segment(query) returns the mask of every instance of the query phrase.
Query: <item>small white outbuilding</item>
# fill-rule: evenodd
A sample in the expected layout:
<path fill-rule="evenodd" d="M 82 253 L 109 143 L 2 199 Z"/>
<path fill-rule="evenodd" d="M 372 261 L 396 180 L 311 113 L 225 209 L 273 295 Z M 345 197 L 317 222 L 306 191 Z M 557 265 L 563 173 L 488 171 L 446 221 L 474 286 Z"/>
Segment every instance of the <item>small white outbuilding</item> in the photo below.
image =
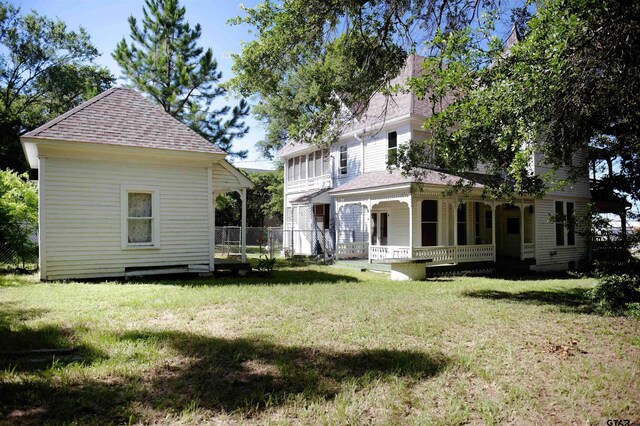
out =
<path fill-rule="evenodd" d="M 215 270 L 215 197 L 220 193 L 236 191 L 241 194 L 243 209 L 242 260 L 246 261 L 245 237 L 246 219 L 246 190 L 252 186 L 249 179 L 225 160 L 226 154 L 137 92 L 127 88 L 112 88 L 21 137 L 24 150 L 31 167 L 38 170 L 39 192 L 39 224 L 40 276 L 42 280 L 111 277 L 172 272 L 203 272 Z"/>

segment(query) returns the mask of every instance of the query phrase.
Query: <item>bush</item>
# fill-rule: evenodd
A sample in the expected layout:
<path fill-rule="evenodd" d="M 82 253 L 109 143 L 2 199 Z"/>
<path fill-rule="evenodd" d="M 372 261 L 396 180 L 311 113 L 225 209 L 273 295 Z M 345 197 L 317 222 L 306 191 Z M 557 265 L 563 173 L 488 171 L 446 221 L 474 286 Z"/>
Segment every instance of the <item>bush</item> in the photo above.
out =
<path fill-rule="evenodd" d="M 590 295 L 597 308 L 607 313 L 613 314 L 632 313 L 639 310 L 638 307 L 640 303 L 640 276 L 637 274 L 623 274 L 619 275 L 609 275 L 601 277 L 599 282 L 596 287 L 592 290 Z"/>
<path fill-rule="evenodd" d="M 25 268 L 26 264 L 34 261 L 37 250 L 37 245 L 34 239 L 38 226 L 38 197 L 36 185 L 28 179 L 27 173 L 21 174 L 8 170 L 0 170 L 0 247 L 5 256 L 4 261 Z"/>

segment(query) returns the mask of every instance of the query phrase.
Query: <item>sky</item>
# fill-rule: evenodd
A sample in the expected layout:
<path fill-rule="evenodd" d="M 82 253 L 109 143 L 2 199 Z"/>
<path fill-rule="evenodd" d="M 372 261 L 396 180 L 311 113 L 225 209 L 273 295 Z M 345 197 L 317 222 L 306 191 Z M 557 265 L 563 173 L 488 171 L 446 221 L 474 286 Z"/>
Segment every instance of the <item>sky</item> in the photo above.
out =
<path fill-rule="evenodd" d="M 106 67 L 117 77 L 121 76 L 120 68 L 110 55 L 123 37 L 129 39 L 128 17 L 134 15 L 141 22 L 144 0 L 13 0 L 13 3 L 20 6 L 24 14 L 33 9 L 42 15 L 58 18 L 66 23 L 69 29 L 76 29 L 81 26 L 87 30 L 101 55 L 95 62 Z M 228 19 L 242 14 L 240 3 L 252 8 L 259 0 L 246 0 L 242 2 L 234 0 L 182 0 L 182 5 L 186 7 L 186 20 L 193 26 L 198 22 L 202 28 L 202 36 L 199 41 L 200 46 L 211 49 L 225 80 L 232 76 L 230 54 L 241 52 L 241 43 L 253 39 L 248 26 L 231 26 L 225 23 Z M 263 159 L 255 148 L 255 143 L 263 138 L 264 130 L 258 122 L 249 117 L 246 121 L 250 127 L 249 133 L 243 138 L 234 141 L 234 149 L 249 149 L 249 154 L 246 160 L 235 161 L 235 165 L 262 169 L 273 168 L 271 161 Z M 229 98 L 228 102 L 232 107 L 239 103 L 237 99 Z"/>

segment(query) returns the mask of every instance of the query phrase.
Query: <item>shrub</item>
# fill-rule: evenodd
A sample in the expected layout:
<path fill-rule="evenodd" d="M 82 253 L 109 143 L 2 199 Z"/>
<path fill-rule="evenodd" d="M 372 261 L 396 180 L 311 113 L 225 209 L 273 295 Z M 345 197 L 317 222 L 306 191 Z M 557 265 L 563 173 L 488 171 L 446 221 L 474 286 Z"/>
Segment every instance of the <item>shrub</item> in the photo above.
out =
<path fill-rule="evenodd" d="M 34 260 L 37 249 L 37 245 L 33 239 L 37 231 L 38 223 L 38 196 L 36 186 L 33 182 L 29 181 L 27 174 L 21 174 L 8 170 L 0 170 L 0 242 L 5 249 L 9 256 L 4 260 L 25 269 L 26 263 Z"/>
<path fill-rule="evenodd" d="M 619 275 L 609 275 L 601 277 L 599 282 L 596 287 L 592 290 L 590 295 L 597 308 L 607 313 L 615 314 L 628 313 L 632 313 L 637 310 L 640 303 L 640 276 L 637 274 L 623 274 Z"/>

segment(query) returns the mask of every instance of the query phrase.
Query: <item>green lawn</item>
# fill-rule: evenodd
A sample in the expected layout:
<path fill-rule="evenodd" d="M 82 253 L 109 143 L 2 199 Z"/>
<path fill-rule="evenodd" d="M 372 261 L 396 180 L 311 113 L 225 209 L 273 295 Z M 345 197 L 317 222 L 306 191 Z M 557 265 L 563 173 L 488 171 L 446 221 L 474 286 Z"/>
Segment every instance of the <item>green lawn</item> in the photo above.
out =
<path fill-rule="evenodd" d="M 558 279 L 535 277 L 519 280 L 469 277 L 402 283 L 388 281 L 385 275 L 331 267 L 300 267 L 279 269 L 269 280 L 261 277 L 160 281 L 137 283 L 36 283 L 34 277 L 0 276 L 0 419 L 9 423 L 202 423 L 213 422 L 342 424 L 346 423 L 475 424 L 606 424 L 605 419 L 640 420 L 640 325 L 636 319 L 597 316 L 589 311 L 585 293 L 593 286 L 593 279 Z M 33 349 L 62 349 L 56 354 Z"/>

